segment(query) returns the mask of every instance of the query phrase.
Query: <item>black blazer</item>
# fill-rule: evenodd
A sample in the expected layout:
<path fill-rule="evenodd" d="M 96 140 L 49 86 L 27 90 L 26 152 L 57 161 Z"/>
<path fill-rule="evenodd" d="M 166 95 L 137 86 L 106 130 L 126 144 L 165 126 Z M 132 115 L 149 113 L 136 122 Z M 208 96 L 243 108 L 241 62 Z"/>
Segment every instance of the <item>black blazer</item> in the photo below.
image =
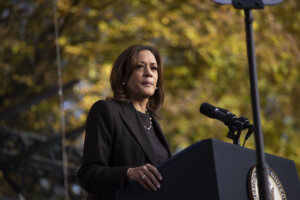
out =
<path fill-rule="evenodd" d="M 132 104 L 120 104 L 112 100 L 105 101 L 101 100 L 94 104 L 89 112 L 86 124 L 86 131 L 84 147 L 83 162 L 78 174 L 79 184 L 89 193 L 94 193 L 94 195 L 89 194 L 88 199 L 113 199 L 117 190 L 122 189 L 127 182 L 127 169 L 130 167 L 136 167 L 147 163 L 154 164 L 155 160 L 153 150 L 148 137 L 144 136 L 145 130 L 137 115 L 137 112 Z M 153 125 L 157 133 L 158 137 L 167 150 L 170 158 L 171 155 L 169 147 L 165 138 L 157 121 L 153 117 Z"/>

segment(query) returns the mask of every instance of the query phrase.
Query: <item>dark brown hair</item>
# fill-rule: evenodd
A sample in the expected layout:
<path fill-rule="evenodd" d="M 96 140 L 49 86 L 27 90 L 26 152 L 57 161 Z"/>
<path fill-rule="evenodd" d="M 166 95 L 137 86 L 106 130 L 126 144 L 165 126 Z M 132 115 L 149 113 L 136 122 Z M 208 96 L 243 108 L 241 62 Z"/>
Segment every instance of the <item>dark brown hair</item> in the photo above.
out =
<path fill-rule="evenodd" d="M 164 99 L 163 78 L 163 65 L 162 58 L 158 50 L 151 46 L 138 45 L 134 45 L 129 47 L 120 54 L 115 61 L 112 68 L 110 78 L 111 87 L 114 95 L 112 99 L 119 102 L 124 103 L 129 103 L 129 97 L 126 91 L 126 85 L 124 85 L 129 79 L 134 69 L 135 59 L 138 55 L 139 52 L 145 50 L 149 50 L 154 56 L 156 60 L 158 67 L 158 73 L 157 88 L 155 91 L 154 95 L 150 97 L 147 106 L 148 111 L 155 116 L 158 117 L 157 112 L 163 103 Z"/>

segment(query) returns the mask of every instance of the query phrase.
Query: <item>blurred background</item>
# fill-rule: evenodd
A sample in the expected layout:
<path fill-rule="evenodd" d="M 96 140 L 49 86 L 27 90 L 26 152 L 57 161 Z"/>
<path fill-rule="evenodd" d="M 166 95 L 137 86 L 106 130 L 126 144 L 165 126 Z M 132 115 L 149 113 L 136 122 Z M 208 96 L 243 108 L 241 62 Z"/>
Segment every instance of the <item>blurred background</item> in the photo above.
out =
<path fill-rule="evenodd" d="M 163 117 L 160 123 L 167 137 L 173 152 L 177 152 L 199 140 L 213 138 L 232 143 L 226 137 L 228 130 L 223 123 L 207 118 L 198 112 L 200 105 L 205 102 L 227 109 L 238 116 L 246 116 L 253 123 L 252 116 L 243 11 L 235 9 L 231 6 L 220 6 L 208 0 L 80 0 L 5 0 L 0 2 L 0 168 L 0 199 L 64 199 L 64 188 L 62 164 L 62 141 L 61 136 L 60 101 L 58 93 L 59 82 L 55 33 L 55 12 L 58 18 L 59 37 L 63 90 L 63 103 L 68 163 L 68 191 L 71 199 L 83 199 L 86 195 L 77 183 L 76 174 L 81 160 L 84 137 L 84 126 L 87 113 L 92 104 L 99 99 L 103 99 L 111 95 L 109 80 L 109 76 L 112 63 L 121 51 L 133 44 L 144 44 L 156 46 L 163 54 L 165 67 L 164 81 L 166 93 L 165 101 L 161 113 Z M 282 157 L 294 160 L 299 174 L 300 170 L 300 6 L 299 0 L 284 0 L 283 4 L 254 11 L 254 25 L 263 133 L 266 152 Z M 255 150 L 254 138 L 252 135 L 245 146 Z"/>

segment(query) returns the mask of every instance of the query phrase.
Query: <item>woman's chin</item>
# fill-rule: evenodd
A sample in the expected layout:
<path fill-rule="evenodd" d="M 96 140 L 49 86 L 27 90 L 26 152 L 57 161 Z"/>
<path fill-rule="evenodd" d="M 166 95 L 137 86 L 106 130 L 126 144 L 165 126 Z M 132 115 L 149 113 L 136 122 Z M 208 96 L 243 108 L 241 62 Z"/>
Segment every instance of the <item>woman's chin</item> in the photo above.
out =
<path fill-rule="evenodd" d="M 155 94 L 152 92 L 150 93 L 145 93 L 141 95 L 140 94 L 141 99 L 148 99 Z"/>
<path fill-rule="evenodd" d="M 148 88 L 150 89 L 148 89 L 141 91 L 141 96 L 145 96 L 149 98 L 150 97 L 154 95 L 155 91 L 155 90 Z"/>

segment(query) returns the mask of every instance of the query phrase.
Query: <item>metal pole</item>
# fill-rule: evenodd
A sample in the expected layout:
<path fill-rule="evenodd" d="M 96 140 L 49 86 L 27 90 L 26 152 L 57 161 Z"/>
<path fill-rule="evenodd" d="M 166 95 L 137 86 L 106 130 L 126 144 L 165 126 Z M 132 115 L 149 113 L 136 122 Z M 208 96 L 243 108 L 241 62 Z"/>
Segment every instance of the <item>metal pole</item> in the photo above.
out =
<path fill-rule="evenodd" d="M 252 108 L 253 116 L 255 131 L 255 139 L 257 159 L 257 172 L 258 182 L 259 194 L 260 200 L 270 200 L 269 185 L 268 180 L 267 169 L 267 165 L 265 160 L 264 149 L 263 135 L 261 126 L 260 113 L 260 109 L 259 96 L 257 80 L 257 69 L 256 64 L 254 39 L 253 28 L 252 24 L 253 20 L 252 9 L 244 9 L 245 17 L 246 35 L 247 45 L 248 59 L 249 71 L 250 75 L 251 95 Z"/>
<path fill-rule="evenodd" d="M 63 93 L 63 85 L 62 76 L 61 61 L 60 50 L 60 46 L 58 42 L 59 36 L 58 15 L 57 4 L 57 0 L 53 0 L 54 18 L 55 36 L 57 61 L 58 83 L 59 88 L 58 89 L 58 93 L 60 101 L 60 129 L 62 137 L 62 150 L 63 176 L 64 186 L 65 192 L 64 190 L 65 196 L 65 200 L 69 200 L 70 199 L 69 194 L 68 171 L 68 167 L 67 148 L 66 141 L 65 124 L 64 109 L 63 102 L 64 104 Z"/>

